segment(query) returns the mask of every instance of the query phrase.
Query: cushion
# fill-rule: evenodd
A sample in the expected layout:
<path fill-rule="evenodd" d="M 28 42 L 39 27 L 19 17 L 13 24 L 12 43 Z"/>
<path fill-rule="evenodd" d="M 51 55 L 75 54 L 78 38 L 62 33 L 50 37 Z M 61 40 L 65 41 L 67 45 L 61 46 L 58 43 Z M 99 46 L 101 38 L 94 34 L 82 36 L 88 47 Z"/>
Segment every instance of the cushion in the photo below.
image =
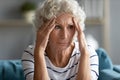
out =
<path fill-rule="evenodd" d="M 110 69 L 103 69 L 105 70 L 101 70 L 99 75 L 99 79 L 97 80 L 120 80 L 120 73 L 117 73 L 117 72 Z"/>
<path fill-rule="evenodd" d="M 114 68 L 113 69 L 120 74 L 120 65 L 114 65 Z"/>
<path fill-rule="evenodd" d="M 22 69 L 21 60 L 0 60 L 0 80 L 25 80 L 24 77 L 23 70 Z"/>
<path fill-rule="evenodd" d="M 104 49 L 100 48 L 95 51 L 97 52 L 99 59 L 99 70 L 108 69 L 113 69 L 112 61 L 111 60 Z"/>

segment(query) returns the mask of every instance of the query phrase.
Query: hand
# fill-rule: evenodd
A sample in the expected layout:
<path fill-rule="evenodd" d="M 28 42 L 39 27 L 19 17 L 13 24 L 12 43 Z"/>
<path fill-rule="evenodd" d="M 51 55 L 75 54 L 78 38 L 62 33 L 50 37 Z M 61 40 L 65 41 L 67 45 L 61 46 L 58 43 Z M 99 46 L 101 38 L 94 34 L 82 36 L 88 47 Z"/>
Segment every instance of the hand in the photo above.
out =
<path fill-rule="evenodd" d="M 79 47 L 80 51 L 84 51 L 82 50 L 87 49 L 87 45 L 86 41 L 85 36 L 79 24 L 75 18 L 73 18 L 73 22 L 75 27 L 78 34 L 77 36 L 79 44 Z"/>
<path fill-rule="evenodd" d="M 81 53 L 79 67 L 77 75 L 76 80 L 91 80 L 91 76 L 90 67 L 90 61 L 89 56 L 90 58 L 89 52 L 87 48 L 87 44 L 85 38 L 85 36 L 81 28 L 81 27 L 75 18 L 73 18 L 73 22 L 75 27 L 78 34 L 77 36 L 79 44 L 79 49 Z"/>
<path fill-rule="evenodd" d="M 44 51 L 45 51 L 48 41 L 50 33 L 51 33 L 55 26 L 55 17 L 51 19 L 49 19 L 51 20 L 45 23 L 43 23 L 43 25 L 38 29 L 36 39 L 36 48 L 37 46 L 40 50 L 40 48 Z"/>

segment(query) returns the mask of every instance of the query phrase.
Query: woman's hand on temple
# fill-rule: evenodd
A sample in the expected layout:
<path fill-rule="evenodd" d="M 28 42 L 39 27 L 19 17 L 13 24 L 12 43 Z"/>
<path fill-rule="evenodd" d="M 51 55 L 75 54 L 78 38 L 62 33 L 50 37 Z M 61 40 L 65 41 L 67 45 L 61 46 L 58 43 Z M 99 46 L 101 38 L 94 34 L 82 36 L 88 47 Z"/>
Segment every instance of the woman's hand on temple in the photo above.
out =
<path fill-rule="evenodd" d="M 37 33 L 36 42 L 36 47 L 43 50 L 44 51 L 45 51 L 49 38 L 50 33 L 51 33 L 55 26 L 55 17 L 51 19 L 47 22 L 46 23 L 42 23 L 44 24 L 38 29 Z"/>
<path fill-rule="evenodd" d="M 82 51 L 86 49 L 87 49 L 87 45 L 84 33 L 81 28 L 79 24 L 75 18 L 73 18 L 73 22 L 77 32 L 78 33 L 77 36 L 79 44 L 79 48 L 81 52 Z"/>
<path fill-rule="evenodd" d="M 35 60 L 34 66 L 35 70 L 34 68 L 34 80 L 50 80 L 47 70 L 45 60 L 44 53 L 47 46 L 48 41 L 50 33 L 51 33 L 55 26 L 55 17 L 53 18 L 48 21 L 44 23 L 43 24 L 38 30 L 37 32 L 36 39 L 36 43 L 34 51 L 34 62 Z"/>
<path fill-rule="evenodd" d="M 91 80 L 90 66 L 89 57 L 89 52 L 87 48 L 87 44 L 85 38 L 85 36 L 79 24 L 75 18 L 73 18 L 73 22 L 75 27 L 78 34 L 77 36 L 79 44 L 79 48 L 81 53 L 79 67 L 77 75 L 76 80 Z"/>

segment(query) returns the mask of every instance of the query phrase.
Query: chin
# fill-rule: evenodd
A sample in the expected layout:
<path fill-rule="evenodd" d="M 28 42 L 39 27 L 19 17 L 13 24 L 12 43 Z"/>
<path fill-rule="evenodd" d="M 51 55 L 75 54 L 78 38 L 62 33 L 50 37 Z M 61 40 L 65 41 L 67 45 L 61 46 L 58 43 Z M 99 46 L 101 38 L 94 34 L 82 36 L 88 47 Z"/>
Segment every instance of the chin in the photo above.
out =
<path fill-rule="evenodd" d="M 60 50 L 64 50 L 68 48 L 70 45 L 59 45 L 58 49 Z"/>

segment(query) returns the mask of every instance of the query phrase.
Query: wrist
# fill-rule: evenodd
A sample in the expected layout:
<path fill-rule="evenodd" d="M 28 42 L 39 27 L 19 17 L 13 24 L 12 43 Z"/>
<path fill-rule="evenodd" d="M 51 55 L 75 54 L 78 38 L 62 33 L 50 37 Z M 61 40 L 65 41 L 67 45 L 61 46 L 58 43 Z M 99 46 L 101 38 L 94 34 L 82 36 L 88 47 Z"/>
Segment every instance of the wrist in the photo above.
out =
<path fill-rule="evenodd" d="M 81 56 L 89 56 L 90 55 L 88 49 L 86 48 L 80 48 Z"/>
<path fill-rule="evenodd" d="M 35 46 L 34 53 L 35 56 L 44 56 L 44 52 L 45 52 L 44 48 L 43 48 L 39 46 Z"/>

